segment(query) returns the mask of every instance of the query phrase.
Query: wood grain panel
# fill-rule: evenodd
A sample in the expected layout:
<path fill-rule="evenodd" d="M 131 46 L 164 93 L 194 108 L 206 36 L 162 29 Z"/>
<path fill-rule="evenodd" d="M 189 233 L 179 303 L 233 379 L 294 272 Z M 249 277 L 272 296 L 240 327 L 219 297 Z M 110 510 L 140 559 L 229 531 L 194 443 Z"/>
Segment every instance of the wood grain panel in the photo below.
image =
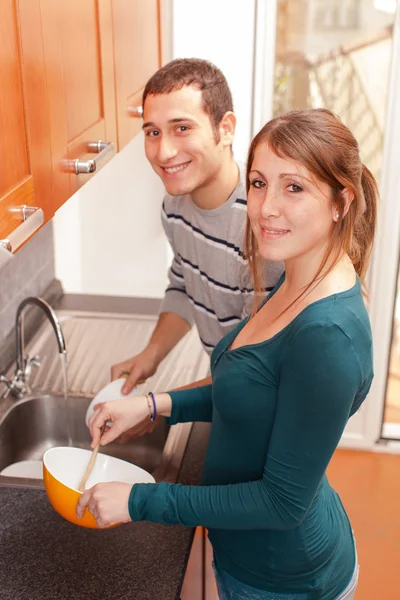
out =
<path fill-rule="evenodd" d="M 50 127 L 45 68 L 43 50 L 40 4 L 39 0 L 17 0 L 21 55 L 22 59 L 22 75 L 24 95 L 24 104 L 28 141 L 30 172 L 33 178 L 34 196 L 34 205 L 40 207 L 44 210 L 46 221 L 53 217 L 55 211 L 52 175 Z"/>
<path fill-rule="evenodd" d="M 1 56 L 0 65 L 0 79 L 1 83 L 0 96 L 0 197 L 28 176 L 29 169 L 23 98 L 20 54 L 18 36 L 18 26 L 14 0 L 2 0 L 0 23 Z"/>
<path fill-rule="evenodd" d="M 38 0 L 3 0 L 1 4 L 0 17 L 1 60 L 0 65 L 0 173 L 0 237 L 7 237 L 21 222 L 21 218 L 9 209 L 24 205 L 37 206 L 43 209 L 47 221 L 54 213 L 52 204 L 53 192 L 51 177 L 51 161 L 48 114 L 46 99 L 46 85 L 42 47 L 40 6 Z"/>
<path fill-rule="evenodd" d="M 62 165 L 67 155 L 67 125 L 64 88 L 63 73 L 63 52 L 61 30 L 61 23 L 62 13 L 60 9 L 60 0 L 40 0 L 43 46 L 47 88 L 49 121 L 50 125 L 50 137 L 52 168 L 52 177 L 54 193 L 54 208 L 55 212 L 71 195 L 70 178 L 62 169 Z"/>
<path fill-rule="evenodd" d="M 141 117 L 129 115 L 126 108 L 131 107 L 135 108 L 142 105 L 142 97 L 144 88 L 141 89 L 127 98 L 124 113 L 120 118 L 119 124 L 122 126 L 118 128 L 119 139 L 124 146 L 127 143 L 142 130 L 143 120 Z"/>
<path fill-rule="evenodd" d="M 88 143 L 102 140 L 116 143 L 116 125 L 111 0 L 88 0 L 84 2 L 77 0 L 65 2 L 61 0 L 41 0 L 44 48 L 48 85 L 49 109 L 51 128 L 53 172 L 55 192 L 55 210 L 59 207 L 93 175 L 77 176 L 64 168 L 69 159 L 85 158 L 85 151 Z"/>
<path fill-rule="evenodd" d="M 118 143 L 120 149 L 126 145 L 136 134 L 140 128 L 137 123 L 141 119 L 131 119 L 126 112 L 127 103 L 132 104 L 129 100 L 144 86 L 151 75 L 159 68 L 161 47 L 160 38 L 160 13 L 159 0 L 112 0 L 114 41 L 115 77 L 117 107 Z"/>
<path fill-rule="evenodd" d="M 63 55 L 62 69 L 64 78 L 67 127 L 67 138 L 70 142 L 104 116 L 103 109 L 101 83 L 101 64 L 98 11 L 97 0 L 70 0 L 66 2 L 62 0 L 59 4 L 59 9 L 63 14 L 60 22 L 62 39 Z"/>
<path fill-rule="evenodd" d="M 93 159 L 96 155 L 92 153 L 88 153 L 87 149 L 88 141 L 94 141 L 103 140 L 106 138 L 105 131 L 105 124 L 103 119 L 100 119 L 97 124 L 90 128 L 90 140 L 86 132 L 77 138 L 75 142 L 69 145 L 68 150 L 68 159 L 73 161 L 77 159 L 84 160 Z M 90 174 L 82 174 L 80 175 L 70 174 L 71 188 L 71 193 L 75 193 L 85 183 L 94 175 Z"/>
<path fill-rule="evenodd" d="M 6 238 L 21 223 L 21 219 L 17 214 L 13 213 L 9 210 L 10 208 L 24 205 L 31 206 L 35 206 L 35 199 L 33 181 L 32 177 L 28 177 L 25 182 L 19 185 L 2 198 L 0 205 L 0 239 Z"/>

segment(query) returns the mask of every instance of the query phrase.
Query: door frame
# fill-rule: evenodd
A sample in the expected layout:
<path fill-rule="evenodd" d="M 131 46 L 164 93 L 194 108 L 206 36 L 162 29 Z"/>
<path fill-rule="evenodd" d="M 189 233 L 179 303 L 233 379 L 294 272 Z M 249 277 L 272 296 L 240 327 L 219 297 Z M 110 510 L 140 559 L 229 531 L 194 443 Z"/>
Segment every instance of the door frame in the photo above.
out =
<path fill-rule="evenodd" d="M 379 207 L 378 228 L 368 277 L 369 303 L 369 311 L 374 341 L 374 363 L 375 375 L 371 390 L 363 408 L 362 429 L 361 433 L 353 434 L 344 432 L 340 446 L 345 447 L 400 453 L 400 442 L 381 439 L 392 331 L 393 314 L 397 284 L 397 273 L 400 250 L 400 204 L 398 193 L 400 186 L 400 171 L 398 160 L 400 153 L 400 112 L 397 108 L 400 104 L 400 1 L 398 0 L 393 29 L 392 54 L 384 135 L 381 176 L 379 184 L 381 198 Z M 253 136 L 273 115 L 274 73 L 276 31 L 278 0 L 256 0 L 255 51 L 254 65 Z"/>
<path fill-rule="evenodd" d="M 400 11 L 398 2 L 394 23 L 392 50 L 392 60 L 389 84 L 380 187 L 381 197 L 379 211 L 378 230 L 372 259 L 370 285 L 370 314 L 374 340 L 374 357 L 375 375 L 370 394 L 366 426 L 366 438 L 371 445 L 378 443 L 395 452 L 400 452 L 400 442 L 380 441 L 381 437 L 390 354 L 394 309 L 397 287 L 397 280 L 400 249 L 400 204 L 399 200 L 400 172 L 398 158 L 400 154 L 400 113 L 398 109 L 400 101 Z"/>

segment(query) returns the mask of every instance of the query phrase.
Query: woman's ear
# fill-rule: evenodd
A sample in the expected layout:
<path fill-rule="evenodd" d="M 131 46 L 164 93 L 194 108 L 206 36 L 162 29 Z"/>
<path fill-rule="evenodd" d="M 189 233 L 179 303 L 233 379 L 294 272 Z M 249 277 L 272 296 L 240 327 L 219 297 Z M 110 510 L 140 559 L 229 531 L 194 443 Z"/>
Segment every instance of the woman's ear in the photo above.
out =
<path fill-rule="evenodd" d="M 349 188 L 344 188 L 341 192 L 344 201 L 343 204 L 343 209 L 342 218 L 346 216 L 349 210 L 351 204 L 354 199 L 354 192 L 348 189 Z M 340 217 L 340 211 L 339 207 L 334 203 L 332 207 L 333 215 L 333 219 L 336 223 Z"/>
<path fill-rule="evenodd" d="M 344 188 L 342 192 L 341 192 L 344 199 L 343 214 L 343 216 L 346 216 L 349 210 L 351 204 L 354 199 L 354 192 L 348 189 L 349 188 Z"/>
<path fill-rule="evenodd" d="M 236 126 L 236 117 L 234 113 L 228 110 L 223 117 L 219 125 L 220 138 L 224 146 L 232 146 L 234 138 Z"/>

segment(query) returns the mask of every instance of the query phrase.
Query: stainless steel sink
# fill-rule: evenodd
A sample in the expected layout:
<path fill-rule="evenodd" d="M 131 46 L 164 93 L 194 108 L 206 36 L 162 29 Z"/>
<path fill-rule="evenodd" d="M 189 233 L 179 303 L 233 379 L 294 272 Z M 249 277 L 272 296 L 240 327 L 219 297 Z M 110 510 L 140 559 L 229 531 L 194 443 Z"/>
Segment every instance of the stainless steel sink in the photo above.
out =
<path fill-rule="evenodd" d="M 5 412 L 0 421 L 0 472 L 6 467 L 17 462 L 27 460 L 41 460 L 45 451 L 51 447 L 69 445 L 84 448 L 90 448 L 90 435 L 85 423 L 85 414 L 91 399 L 79 397 L 71 397 L 66 401 L 64 397 L 52 395 L 42 395 L 28 398 L 12 404 Z M 187 424 L 170 427 L 164 421 L 152 433 L 133 439 L 127 445 L 115 442 L 103 447 L 100 452 L 117 457 L 137 465 L 152 473 L 156 480 L 176 481 L 179 468 L 190 431 L 191 425 Z M 36 479 L 4 476 L 0 475 L 0 485 L 10 485 L 22 487 L 43 487 L 43 481 Z"/>
<path fill-rule="evenodd" d="M 157 316 L 79 311 L 56 311 L 64 333 L 68 355 L 68 401 L 63 400 L 64 379 L 54 334 L 48 322 L 41 327 L 25 349 L 30 356 L 41 355 L 41 367 L 32 375 L 31 384 L 35 394 L 18 402 L 9 397 L 0 401 L 0 471 L 11 464 L 28 459 L 40 460 L 48 448 L 61 445 L 70 445 L 86 448 L 90 448 L 90 435 L 85 423 L 86 410 L 92 398 L 109 380 L 110 366 L 141 351 L 146 344 L 157 321 Z M 127 444 L 114 443 L 102 448 L 101 452 L 132 462 L 152 473 L 156 480 L 176 481 L 192 424 L 178 424 L 170 427 L 164 422 L 150 434 L 134 439 Z M 205 377 L 208 373 L 209 359 L 202 348 L 196 329 L 194 327 L 163 361 L 156 374 L 138 388 L 145 393 L 170 390 Z M 0 485 L 10 485 L 22 487 L 43 487 L 42 480 L 0 476 Z M 14 372 L 15 365 L 11 365 L 9 375 Z"/>

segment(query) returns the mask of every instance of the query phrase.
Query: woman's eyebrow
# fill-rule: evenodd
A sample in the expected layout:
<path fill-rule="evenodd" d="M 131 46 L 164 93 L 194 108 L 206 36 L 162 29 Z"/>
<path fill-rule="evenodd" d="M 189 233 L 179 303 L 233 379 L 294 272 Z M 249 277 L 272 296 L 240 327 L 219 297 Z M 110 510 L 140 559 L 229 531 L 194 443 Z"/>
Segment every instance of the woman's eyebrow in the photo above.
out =
<path fill-rule="evenodd" d="M 312 184 L 314 183 L 308 178 L 298 173 L 281 173 L 279 176 L 279 178 L 292 177 L 298 177 L 307 181 Z"/>
<path fill-rule="evenodd" d="M 314 183 L 311 180 L 304 176 L 299 174 L 300 173 L 280 173 L 278 178 L 282 179 L 286 177 L 298 177 L 307 181 L 312 184 Z M 266 177 L 262 172 L 257 169 L 251 169 L 250 173 L 256 173 L 260 176 L 266 179 Z"/>

